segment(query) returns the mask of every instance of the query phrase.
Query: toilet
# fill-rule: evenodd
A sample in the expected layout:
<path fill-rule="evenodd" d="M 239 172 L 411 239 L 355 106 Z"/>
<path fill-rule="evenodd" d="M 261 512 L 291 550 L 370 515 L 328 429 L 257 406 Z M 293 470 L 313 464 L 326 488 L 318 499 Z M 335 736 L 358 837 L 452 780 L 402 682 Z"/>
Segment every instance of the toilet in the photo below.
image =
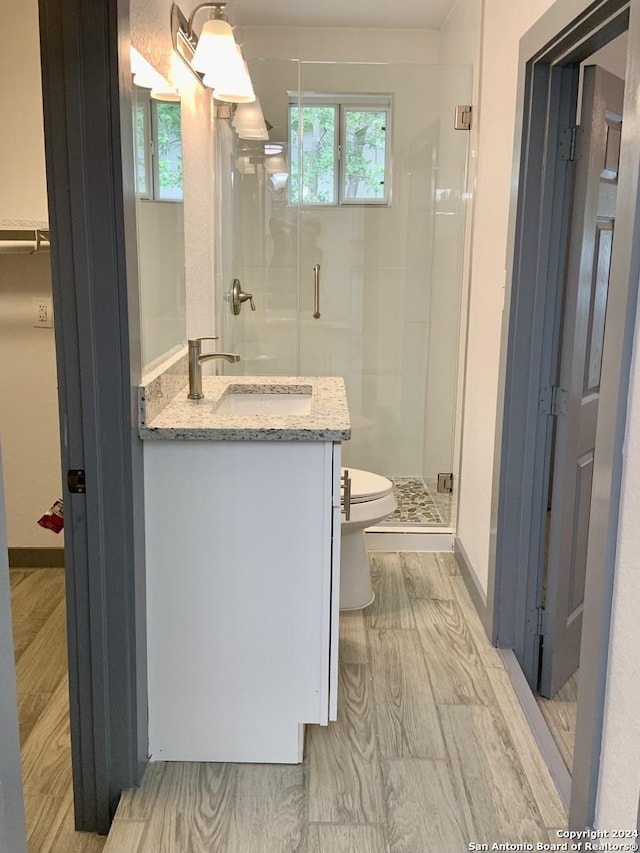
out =
<path fill-rule="evenodd" d="M 341 563 L 340 610 L 355 610 L 364 608 L 373 602 L 375 596 L 372 586 L 364 534 L 365 529 L 381 521 L 398 507 L 392 492 L 393 485 L 390 480 L 380 475 L 359 469 L 343 468 L 342 473 L 348 470 L 351 481 L 351 508 L 349 521 L 342 514 L 341 535 Z"/>

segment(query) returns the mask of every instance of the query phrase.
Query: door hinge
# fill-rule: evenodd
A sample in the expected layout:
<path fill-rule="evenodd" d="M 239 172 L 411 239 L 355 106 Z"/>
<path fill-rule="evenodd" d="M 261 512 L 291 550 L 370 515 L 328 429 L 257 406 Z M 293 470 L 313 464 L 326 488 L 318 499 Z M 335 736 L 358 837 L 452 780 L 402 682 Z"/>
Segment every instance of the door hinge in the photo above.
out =
<path fill-rule="evenodd" d="M 575 160 L 576 151 L 577 131 L 579 129 L 576 126 L 566 129 L 561 133 L 560 148 L 560 159 L 565 161 L 572 162 Z"/>
<path fill-rule="evenodd" d="M 570 130 L 570 146 L 569 161 L 572 162 L 575 160 L 576 149 L 577 131 L 577 127 L 573 126 Z"/>
<path fill-rule="evenodd" d="M 540 636 L 546 636 L 547 630 L 548 612 L 541 606 L 537 608 L 537 625 L 536 634 Z"/>
<path fill-rule="evenodd" d="M 449 473 L 438 473 L 437 489 L 438 493 L 453 493 L 453 486 L 454 476 L 451 472 Z"/>
<path fill-rule="evenodd" d="M 540 403 L 543 414 L 554 416 L 566 415 L 568 410 L 568 392 L 558 386 L 552 386 L 542 389 L 540 396 Z"/>
<path fill-rule="evenodd" d="M 455 108 L 454 130 L 470 130 L 472 126 L 472 105 L 460 105 Z"/>

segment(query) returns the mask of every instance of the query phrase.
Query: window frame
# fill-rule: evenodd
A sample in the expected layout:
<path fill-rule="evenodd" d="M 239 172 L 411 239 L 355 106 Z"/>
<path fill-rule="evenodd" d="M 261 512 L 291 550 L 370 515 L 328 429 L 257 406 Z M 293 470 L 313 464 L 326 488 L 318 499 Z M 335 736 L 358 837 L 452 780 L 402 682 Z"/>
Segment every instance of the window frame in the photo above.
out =
<path fill-rule="evenodd" d="M 393 93 L 325 93 L 305 92 L 301 93 L 290 91 L 288 95 L 288 136 L 289 150 L 293 155 L 291 109 L 299 108 L 299 122 L 302 122 L 302 111 L 305 107 L 322 106 L 333 106 L 336 112 L 337 126 L 334 136 L 334 202 L 310 202 L 302 200 L 303 135 L 299 124 L 298 131 L 300 154 L 299 158 L 298 201 L 293 201 L 291 195 L 294 182 L 290 182 L 288 193 L 289 204 L 311 209 L 348 206 L 377 207 L 390 207 L 392 203 L 392 173 L 393 155 L 392 151 L 393 131 Z M 386 113 L 385 134 L 384 184 L 384 192 L 381 198 L 347 198 L 345 194 L 346 174 L 346 114 L 350 111 L 371 111 Z"/>
<path fill-rule="evenodd" d="M 292 201 L 291 195 L 294 182 L 290 182 L 288 193 L 289 204 L 315 208 L 335 207 L 339 205 L 340 173 L 340 161 L 339 156 L 340 144 L 340 105 L 330 96 L 314 95 L 312 103 L 306 103 L 298 98 L 298 93 L 290 94 L 288 109 L 288 122 L 289 150 L 292 155 L 294 148 L 291 137 L 291 130 L 292 126 L 291 115 L 291 109 L 299 109 L 298 128 L 299 147 L 298 170 L 298 202 Z M 334 155 L 333 186 L 333 201 L 327 202 L 302 202 L 302 182 L 304 155 L 304 135 L 302 131 L 303 113 L 304 108 L 309 106 L 318 107 L 333 107 L 335 116 L 333 147 Z"/>
<path fill-rule="evenodd" d="M 390 206 L 391 160 L 390 149 L 392 112 L 391 95 L 385 104 L 383 99 L 364 101 L 342 101 L 339 106 L 339 132 L 340 138 L 338 156 L 339 154 L 339 188 L 338 201 L 339 205 L 371 205 Z M 385 129 L 384 187 L 383 195 L 379 198 L 348 198 L 345 193 L 346 179 L 346 172 L 345 168 L 347 161 L 346 154 L 347 112 L 364 112 L 362 111 L 379 112 L 384 112 L 386 116 Z"/>
<path fill-rule="evenodd" d="M 150 97 L 144 97 L 144 90 L 138 88 L 133 106 L 134 117 L 135 143 L 134 159 L 135 173 L 135 189 L 136 197 L 141 200 L 153 200 L 153 185 L 152 164 L 153 160 L 151 118 Z M 138 123 L 138 114 L 140 110 L 143 116 L 142 131 L 142 149 L 144 153 L 144 163 L 145 191 L 140 191 L 139 154 Z"/>
<path fill-rule="evenodd" d="M 134 104 L 134 126 L 137 134 L 137 111 L 140 106 L 144 112 L 144 121 L 143 125 L 145 164 L 146 192 L 139 192 L 138 155 L 137 135 L 134 154 L 136 198 L 142 201 L 150 201 L 162 203 L 184 203 L 184 184 L 182 188 L 182 195 L 178 198 L 168 198 L 159 196 L 160 186 L 158 143 L 158 105 L 164 102 L 151 98 L 148 89 L 138 88 Z M 182 123 L 180 129 L 180 140 L 182 149 Z"/>

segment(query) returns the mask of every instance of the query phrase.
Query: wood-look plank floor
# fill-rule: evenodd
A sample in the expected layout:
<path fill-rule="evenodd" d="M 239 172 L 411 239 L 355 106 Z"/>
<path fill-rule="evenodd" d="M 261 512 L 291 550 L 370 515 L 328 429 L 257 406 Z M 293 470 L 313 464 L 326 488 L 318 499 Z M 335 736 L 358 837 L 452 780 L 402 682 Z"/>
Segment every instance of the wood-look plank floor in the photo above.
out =
<path fill-rule="evenodd" d="M 101 853 L 107 839 L 74 831 L 71 764 L 66 636 L 65 582 L 63 569 L 10 570 L 11 595 L 25 808 L 29 853 Z"/>
<path fill-rule="evenodd" d="M 140 789 L 123 794 L 104 853 L 409 853 L 452 853 L 469 849 L 469 843 L 549 841 L 551 830 L 566 825 L 566 814 L 496 652 L 490 646 L 450 554 L 373 553 L 371 561 L 376 600 L 367 610 L 341 615 L 339 719 L 327 727 L 307 726 L 305 761 L 301 766 L 170 763 L 150 764 Z"/>
<path fill-rule="evenodd" d="M 573 765 L 574 748 L 577 712 L 577 700 L 579 669 L 575 672 L 552 699 L 536 696 L 536 700 L 565 763 L 570 773 Z"/>

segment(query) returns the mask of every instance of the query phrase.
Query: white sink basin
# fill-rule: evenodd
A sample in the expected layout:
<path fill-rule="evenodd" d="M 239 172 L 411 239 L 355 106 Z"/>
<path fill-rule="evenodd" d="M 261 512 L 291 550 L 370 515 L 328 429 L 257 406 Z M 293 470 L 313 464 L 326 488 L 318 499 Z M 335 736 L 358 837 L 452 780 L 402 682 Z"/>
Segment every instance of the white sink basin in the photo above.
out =
<path fill-rule="evenodd" d="M 243 416 L 256 415 L 275 416 L 306 415 L 311 413 L 312 392 L 304 393 L 283 391 L 271 392 L 250 392 L 239 389 L 235 390 L 232 385 L 222 397 L 215 411 L 215 415 L 239 415 Z"/>

